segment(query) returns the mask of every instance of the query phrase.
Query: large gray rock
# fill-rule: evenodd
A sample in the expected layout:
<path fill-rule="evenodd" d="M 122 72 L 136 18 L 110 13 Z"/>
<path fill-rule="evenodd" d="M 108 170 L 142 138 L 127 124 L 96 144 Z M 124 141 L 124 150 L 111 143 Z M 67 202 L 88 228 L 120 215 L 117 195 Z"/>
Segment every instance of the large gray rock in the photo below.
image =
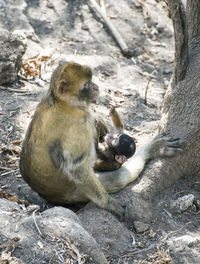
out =
<path fill-rule="evenodd" d="M 22 57 L 26 50 L 27 45 L 25 36 L 19 31 L 16 31 L 12 33 L 5 30 L 0 32 L 0 48 L 1 46 L 0 53 L 0 85 L 5 84 L 10 84 L 16 81 L 17 75 L 19 70 L 20 70 L 22 59 Z"/>
<path fill-rule="evenodd" d="M 0 242 L 3 246 L 0 250 L 0 258 L 2 252 L 10 252 L 10 248 L 16 248 L 12 254 L 12 256 L 16 257 L 26 263 L 45 263 L 64 263 L 66 259 L 79 259 L 78 263 L 93 264 L 108 264 L 104 254 L 95 240 L 82 226 L 78 216 L 69 209 L 62 207 L 54 207 L 41 213 L 38 213 L 39 206 L 31 205 L 26 208 L 23 206 L 11 201 L 4 199 L 0 199 Z M 77 261 L 72 262 L 77 264 Z"/>

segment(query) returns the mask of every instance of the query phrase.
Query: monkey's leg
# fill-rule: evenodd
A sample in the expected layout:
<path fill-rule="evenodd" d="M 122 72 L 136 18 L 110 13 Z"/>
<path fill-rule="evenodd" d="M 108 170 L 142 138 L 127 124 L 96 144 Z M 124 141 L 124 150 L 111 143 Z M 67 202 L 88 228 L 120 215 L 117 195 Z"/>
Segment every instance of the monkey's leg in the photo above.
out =
<path fill-rule="evenodd" d="M 120 204 L 114 199 L 108 195 L 108 194 L 101 183 L 97 178 L 92 168 L 88 168 L 88 170 L 85 170 L 80 168 L 80 170 L 76 171 L 72 180 L 73 180 L 77 187 L 77 191 L 76 195 L 78 196 L 82 193 L 90 200 L 92 201 L 100 207 L 101 207 L 110 211 L 120 217 L 121 221 L 123 219 L 124 215 L 124 210 Z M 84 179 L 84 182 L 83 180 L 79 179 Z"/>
<path fill-rule="evenodd" d="M 111 172 L 98 173 L 97 176 L 106 190 L 106 191 L 110 193 L 118 191 L 124 188 L 128 184 L 138 178 L 148 160 L 159 157 L 170 157 L 184 150 L 181 148 L 183 141 L 179 139 L 163 138 L 154 138 L 150 143 L 145 145 L 139 149 L 136 153 L 130 160 L 123 164 L 121 168 L 115 171 Z"/>

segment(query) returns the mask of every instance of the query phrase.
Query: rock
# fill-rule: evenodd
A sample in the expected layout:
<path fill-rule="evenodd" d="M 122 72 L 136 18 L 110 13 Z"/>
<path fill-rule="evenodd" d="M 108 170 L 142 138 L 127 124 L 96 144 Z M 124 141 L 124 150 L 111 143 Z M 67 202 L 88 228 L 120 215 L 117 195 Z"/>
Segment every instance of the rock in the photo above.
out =
<path fill-rule="evenodd" d="M 150 223 L 150 222 L 152 218 L 152 212 L 151 201 L 149 200 L 143 199 L 139 193 L 135 193 L 138 191 L 137 186 L 138 185 L 134 185 L 135 189 L 131 188 L 130 187 L 129 193 L 132 195 L 129 195 L 129 200 L 127 203 L 126 210 L 125 221 L 127 226 L 131 227 L 135 221 Z M 123 194 L 125 197 L 125 192 Z"/>
<path fill-rule="evenodd" d="M 142 233 L 148 230 L 150 225 L 142 222 L 140 221 L 134 221 L 134 227 L 137 233 Z"/>
<path fill-rule="evenodd" d="M 159 34 L 160 32 L 160 34 L 164 32 L 165 31 L 165 27 L 160 25 L 157 25 L 156 27 L 158 31 Z"/>
<path fill-rule="evenodd" d="M 155 69 L 155 67 L 153 65 L 149 64 L 142 64 L 142 68 L 145 69 L 143 70 L 149 73 L 152 73 Z"/>
<path fill-rule="evenodd" d="M 112 255 L 117 255 L 124 250 L 127 246 L 132 244 L 134 235 L 133 232 L 128 229 L 124 223 L 119 221 L 116 216 L 107 211 L 97 207 L 93 203 L 89 203 L 77 213 L 79 217 L 83 226 L 95 239 L 105 254 Z M 108 251 L 109 248 L 109 253 Z"/>
<path fill-rule="evenodd" d="M 161 67 L 162 73 L 165 74 L 172 74 L 173 72 L 173 68 L 169 65 L 163 65 L 165 66 Z"/>
<path fill-rule="evenodd" d="M 62 207 L 54 207 L 45 211 L 40 214 L 38 210 L 40 207 L 31 205 L 26 210 L 16 203 L 5 199 L 0 199 L 0 244 L 11 243 L 14 239 L 18 241 L 17 251 L 12 254 L 21 259 L 25 263 L 60 263 L 60 259 L 70 259 L 71 254 L 67 254 L 69 250 L 80 259 L 86 258 L 85 264 L 106 264 L 108 263 L 104 254 L 95 240 L 82 226 L 78 216 L 69 209 Z M 34 262 L 30 261 L 34 258 Z M 41 253 L 42 255 L 42 261 L 41 258 Z"/>
<path fill-rule="evenodd" d="M 52 8 L 53 9 L 54 8 L 54 4 L 50 1 L 48 0 L 47 2 L 47 6 L 48 8 Z"/>
<path fill-rule="evenodd" d="M 179 198 L 171 203 L 171 209 L 175 212 L 182 212 L 186 211 L 189 207 L 193 205 L 194 200 L 194 196 L 193 194 L 189 194 Z"/>
<path fill-rule="evenodd" d="M 6 5 L 5 1 L 1 0 L 0 1 L 0 13 L 6 6 Z"/>
<path fill-rule="evenodd" d="M 190 235 L 185 234 L 184 236 L 180 234 L 175 237 L 168 238 L 167 245 L 170 251 L 171 256 L 173 259 L 173 263 L 176 264 L 186 264 L 190 263 L 199 264 L 199 252 L 198 247 L 199 249 L 200 238 L 196 231 L 196 235 L 195 233 L 191 233 Z"/>
<path fill-rule="evenodd" d="M 104 255 L 99 246 L 95 240 L 81 225 L 81 223 L 77 215 L 70 210 L 66 208 L 60 207 L 55 207 L 45 211 L 39 216 L 37 218 L 40 224 L 41 228 L 45 234 L 51 232 L 57 237 L 61 237 L 65 240 L 68 236 L 72 242 L 79 244 L 82 251 L 91 257 L 94 263 L 98 264 L 104 264 L 108 263 Z"/>
<path fill-rule="evenodd" d="M 200 199 L 199 201 L 198 199 L 194 201 L 195 204 L 198 210 L 200 209 Z"/>
<path fill-rule="evenodd" d="M 0 85 L 9 84 L 10 84 L 16 81 L 17 75 L 21 67 L 22 57 L 26 50 L 27 46 L 26 39 L 24 35 L 19 31 L 14 31 L 16 32 L 11 33 L 5 30 L 5 31 L 0 32 L 0 48 L 1 46 L 0 53 Z"/>
<path fill-rule="evenodd" d="M 197 234 L 196 236 L 194 235 L 182 235 L 178 237 L 173 237 L 170 239 L 169 239 L 168 243 L 171 247 L 175 247 L 177 250 L 178 251 L 182 251 L 187 247 L 191 248 L 199 244 L 200 242 L 200 238 Z"/>

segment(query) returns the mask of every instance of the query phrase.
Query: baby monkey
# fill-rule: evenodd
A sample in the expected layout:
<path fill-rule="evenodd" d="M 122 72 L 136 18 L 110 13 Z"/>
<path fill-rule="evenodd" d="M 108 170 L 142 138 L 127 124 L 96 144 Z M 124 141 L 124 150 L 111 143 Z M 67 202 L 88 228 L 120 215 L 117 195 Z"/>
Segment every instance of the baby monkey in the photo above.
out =
<path fill-rule="evenodd" d="M 136 147 L 134 138 L 131 137 L 123 132 L 123 124 L 114 104 L 110 102 L 110 114 L 113 124 L 116 129 L 118 133 L 114 134 L 111 134 L 107 126 L 104 121 L 100 118 L 96 121 L 97 137 L 96 151 L 97 153 L 97 159 L 93 168 L 98 171 L 108 171 L 115 170 L 121 167 L 124 162 L 125 162 L 135 153 Z"/>

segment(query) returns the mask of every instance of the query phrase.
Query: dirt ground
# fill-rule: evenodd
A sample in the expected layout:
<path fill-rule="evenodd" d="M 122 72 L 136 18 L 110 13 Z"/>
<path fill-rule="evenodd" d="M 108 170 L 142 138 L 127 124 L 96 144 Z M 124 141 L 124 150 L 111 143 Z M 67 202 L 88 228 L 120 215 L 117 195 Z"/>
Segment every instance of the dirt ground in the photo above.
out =
<path fill-rule="evenodd" d="M 19 74 L 18 82 L 8 88 L 16 89 L 13 91 L 4 89 L 5 87 L 0 86 L 0 198 L 15 200 L 15 196 L 26 201 L 42 211 L 52 207 L 31 190 L 23 180 L 19 172 L 18 163 L 21 146 L 27 126 L 38 103 L 48 88 L 51 73 L 61 60 L 74 61 L 82 64 L 86 64 L 93 68 L 95 82 L 99 85 L 100 95 L 95 109 L 110 123 L 108 116 L 109 106 L 109 101 L 114 101 L 124 122 L 126 131 L 137 139 L 137 147 L 157 134 L 159 126 L 159 120 L 162 113 L 162 102 L 173 71 L 173 30 L 165 2 L 157 0 L 120 0 L 116 1 L 104 0 L 108 16 L 119 31 L 127 44 L 134 52 L 132 59 L 123 57 L 116 42 L 102 20 L 85 0 L 46 0 L 42 1 L 34 0 L 20 1 L 0 1 L 0 9 L 6 3 L 8 8 L 19 9 L 23 16 L 8 16 L 9 21 L 7 25 L 9 30 L 20 30 L 25 33 L 27 40 L 27 49 L 23 62 L 33 66 L 41 66 L 41 77 L 37 68 L 34 68 L 34 77 L 25 74 L 23 69 Z M 168 264 L 200 264 L 200 231 L 199 227 L 200 217 L 199 211 L 200 203 L 199 180 L 188 177 L 165 191 L 153 200 L 153 219 L 146 231 L 133 230 L 134 237 L 130 240 L 126 248 L 117 252 L 107 247 L 104 252 L 109 263 Z M 47 252 L 53 239 L 48 243 L 40 242 L 33 253 L 29 247 L 16 246 L 16 241 L 12 240 L 10 235 L 0 229 L 0 263 L 21 263 L 20 259 L 25 263 L 84 263 L 83 259 L 78 259 L 78 254 L 69 241 L 62 242 L 62 250 L 71 247 L 71 254 L 62 253 L 63 258 L 55 254 L 53 259 L 47 257 L 39 251 Z M 174 200 L 189 194 L 195 196 L 189 207 L 180 211 L 172 206 Z M 17 220 L 26 210 L 27 203 L 21 201 L 21 209 L 14 209 Z M 61 251 L 60 245 L 57 240 L 54 249 L 56 253 Z M 13 245 L 12 249 L 5 250 L 9 242 Z M 11 253 L 10 257 L 4 252 Z M 72 257 L 73 253 L 77 257 Z"/>

